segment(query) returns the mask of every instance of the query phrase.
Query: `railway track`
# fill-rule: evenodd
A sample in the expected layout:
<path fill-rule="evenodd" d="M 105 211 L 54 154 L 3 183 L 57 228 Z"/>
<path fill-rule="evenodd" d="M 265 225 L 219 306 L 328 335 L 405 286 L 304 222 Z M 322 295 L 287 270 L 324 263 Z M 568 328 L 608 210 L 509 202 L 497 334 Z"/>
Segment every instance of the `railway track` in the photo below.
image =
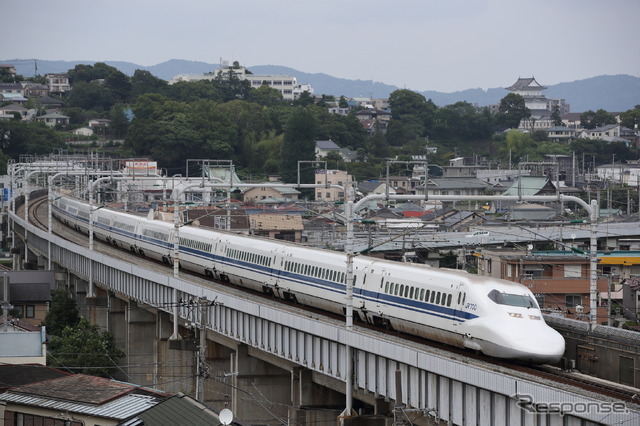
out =
<path fill-rule="evenodd" d="M 568 372 L 552 366 L 535 366 L 495 359 L 467 350 L 453 347 L 437 342 L 384 329 L 357 321 L 357 327 L 361 327 L 392 338 L 399 338 L 445 352 L 452 358 L 458 358 L 468 363 L 475 362 L 489 365 L 491 368 L 503 370 L 509 374 L 544 383 L 551 381 L 561 386 L 576 388 L 592 394 L 631 404 L 637 405 L 640 401 L 640 389 L 630 387 L 573 372 Z M 202 285 L 223 287 L 235 293 L 248 293 L 265 301 L 286 305 L 314 315 L 321 315 L 337 321 L 343 321 L 344 317 L 298 304 L 290 301 L 286 301 L 255 291 L 241 288 L 231 284 L 218 281 L 182 270 L 180 274 L 187 274 Z M 96 239 L 93 248 L 126 262 L 131 262 L 132 256 L 138 259 L 139 263 L 143 262 L 156 267 L 160 265 L 169 268 L 166 264 L 152 260 L 131 252 L 117 249 Z M 44 230 L 48 230 L 48 208 L 46 196 L 33 200 L 30 205 L 29 218 L 32 223 Z M 70 229 L 55 219 L 52 222 L 52 232 L 61 237 L 88 248 L 88 240 L 85 234 Z"/>

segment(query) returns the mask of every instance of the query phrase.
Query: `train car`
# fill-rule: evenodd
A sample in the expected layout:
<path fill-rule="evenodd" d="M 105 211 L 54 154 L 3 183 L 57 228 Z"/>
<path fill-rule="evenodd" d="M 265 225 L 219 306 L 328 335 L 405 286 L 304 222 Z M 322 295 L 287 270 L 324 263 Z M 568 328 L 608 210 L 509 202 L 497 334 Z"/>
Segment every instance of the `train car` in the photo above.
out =
<path fill-rule="evenodd" d="M 434 268 L 424 265 L 402 263 L 361 256 L 353 258 L 353 314 L 363 321 L 414 335 L 481 352 L 492 357 L 514 359 L 535 363 L 558 362 L 564 353 L 565 343 L 561 335 L 546 324 L 536 300 L 529 289 L 518 283 L 451 270 Z M 176 232 L 173 224 L 146 218 L 131 219 L 128 214 L 112 211 L 99 232 L 107 240 L 125 241 L 114 224 L 118 221 L 126 222 L 135 227 L 134 235 L 129 237 L 139 254 L 172 264 L 175 237 L 179 240 L 179 261 L 182 268 L 298 303 L 337 313 L 344 312 L 347 278 L 345 253 L 300 246 L 280 241 L 246 236 L 215 230 L 184 226 Z M 84 213 L 89 211 L 79 201 L 61 201 L 53 213 L 70 226 L 83 232 L 86 228 Z M 111 229 L 106 223 L 111 220 Z"/>

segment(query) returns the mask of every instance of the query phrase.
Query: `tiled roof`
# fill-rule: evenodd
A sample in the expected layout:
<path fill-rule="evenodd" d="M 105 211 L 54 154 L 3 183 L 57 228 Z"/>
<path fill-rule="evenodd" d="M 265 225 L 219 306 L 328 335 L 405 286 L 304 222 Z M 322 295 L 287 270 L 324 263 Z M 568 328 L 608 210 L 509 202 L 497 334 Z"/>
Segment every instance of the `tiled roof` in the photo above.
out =
<path fill-rule="evenodd" d="M 23 364 L 19 365 L 7 364 L 0 364 L 0 390 L 16 387 L 36 382 L 46 381 L 70 375 L 71 374 L 52 368 L 37 364 Z"/>
<path fill-rule="evenodd" d="M 506 88 L 506 90 L 523 90 L 530 89 L 539 90 L 546 89 L 546 87 L 541 86 L 532 76 L 531 78 L 520 78 L 511 86 Z"/>
<path fill-rule="evenodd" d="M 331 149 L 338 150 L 341 148 L 334 142 L 330 140 L 326 140 L 328 141 L 316 141 L 316 147 L 320 149 L 327 150 Z"/>
<path fill-rule="evenodd" d="M 294 215 L 272 214 L 260 214 L 256 215 L 251 215 L 250 220 L 251 228 L 259 230 L 303 230 L 304 228 L 301 216 Z"/>

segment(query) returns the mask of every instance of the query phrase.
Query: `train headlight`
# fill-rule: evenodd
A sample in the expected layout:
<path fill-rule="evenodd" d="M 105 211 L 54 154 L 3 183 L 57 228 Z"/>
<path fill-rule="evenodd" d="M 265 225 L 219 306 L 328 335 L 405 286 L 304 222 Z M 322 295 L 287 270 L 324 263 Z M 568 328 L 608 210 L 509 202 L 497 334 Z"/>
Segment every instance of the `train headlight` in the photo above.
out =
<path fill-rule="evenodd" d="M 508 313 L 511 317 L 518 318 L 523 318 L 523 315 L 519 313 L 514 313 L 510 312 Z"/>
<path fill-rule="evenodd" d="M 533 315 L 529 315 L 529 319 L 532 320 L 539 320 L 542 318 L 539 316 Z"/>

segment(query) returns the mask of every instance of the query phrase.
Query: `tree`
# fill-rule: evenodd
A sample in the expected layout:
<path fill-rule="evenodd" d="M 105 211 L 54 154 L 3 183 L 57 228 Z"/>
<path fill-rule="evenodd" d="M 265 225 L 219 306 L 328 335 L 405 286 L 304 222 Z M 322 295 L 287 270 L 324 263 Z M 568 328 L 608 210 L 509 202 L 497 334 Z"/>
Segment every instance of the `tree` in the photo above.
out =
<path fill-rule="evenodd" d="M 533 149 L 534 143 L 530 135 L 517 130 L 509 130 L 506 135 L 505 143 L 501 144 L 500 148 L 499 148 L 504 158 L 510 157 L 512 162 L 515 163 L 526 159 L 526 156 L 534 153 Z"/>
<path fill-rule="evenodd" d="M 634 108 L 626 111 L 621 114 L 621 125 L 630 129 L 638 130 L 640 127 L 640 105 L 636 105 Z"/>
<path fill-rule="evenodd" d="M 604 126 L 610 124 L 616 124 L 616 120 L 614 116 L 603 109 L 600 109 L 595 112 L 591 110 L 584 112 L 580 117 L 581 125 L 586 129 L 593 129 Z"/>
<path fill-rule="evenodd" d="M 69 295 L 67 291 L 63 289 L 59 289 L 52 293 L 51 307 L 47 313 L 44 320 L 41 325 L 45 326 L 48 334 L 58 336 L 62 334 L 62 330 L 66 327 L 74 327 L 79 323 L 80 318 L 76 303 Z"/>
<path fill-rule="evenodd" d="M 109 378 L 113 376 L 112 371 L 117 368 L 117 361 L 125 357 L 125 353 L 115 345 L 115 340 L 110 332 L 101 332 L 98 326 L 90 323 L 87 319 L 81 318 L 77 325 L 69 325 L 63 328 L 59 336 L 53 336 L 48 345 L 48 365 L 76 373 L 84 374 Z"/>
<path fill-rule="evenodd" d="M 296 107 L 286 124 L 285 128 L 280 160 L 280 174 L 284 182 L 292 183 L 297 181 L 298 161 L 311 161 L 315 160 L 315 152 L 316 130 L 317 126 L 316 119 L 308 108 Z M 301 178 L 302 182 L 312 182 L 313 178 L 306 173 Z"/>
<path fill-rule="evenodd" d="M 510 93 L 501 99 L 498 111 L 496 118 L 499 125 L 507 129 L 515 129 L 519 127 L 520 122 L 524 119 L 528 119 L 531 115 L 531 111 L 525 105 L 524 97 L 514 93 Z"/>
<path fill-rule="evenodd" d="M 87 82 L 81 81 L 74 84 L 73 89 L 68 95 L 66 104 L 68 108 L 77 107 L 86 110 L 92 110 L 97 112 L 108 111 L 117 102 L 118 98 L 109 88 L 104 85 L 97 82 Z"/>
<path fill-rule="evenodd" d="M 558 105 L 554 105 L 551 116 L 554 126 L 562 126 L 563 122 L 560 113 L 560 109 Z"/>
<path fill-rule="evenodd" d="M 247 101 L 254 102 L 262 106 L 272 106 L 283 103 L 283 98 L 282 93 L 278 90 L 271 87 L 263 83 L 259 88 L 250 90 L 247 96 Z"/>
<path fill-rule="evenodd" d="M 389 97 L 389 105 L 391 109 L 391 120 L 387 129 L 387 140 L 391 146 L 402 146 L 405 144 L 428 136 L 434 127 L 435 118 L 437 110 L 437 106 L 430 100 L 428 100 L 422 95 L 406 89 L 401 89 L 391 93 Z"/>
<path fill-rule="evenodd" d="M 143 94 L 148 93 L 162 93 L 167 88 L 168 84 L 165 80 L 160 79 L 151 74 L 149 71 L 136 69 L 131 79 L 131 99 L 134 99 Z"/>
<path fill-rule="evenodd" d="M 300 95 L 298 99 L 294 100 L 291 105 L 305 107 L 311 105 L 313 105 L 315 100 L 313 96 L 307 91 L 303 91 Z"/>
<path fill-rule="evenodd" d="M 17 160 L 21 154 L 32 154 L 36 155 L 49 154 L 54 151 L 65 146 L 64 142 L 57 132 L 41 123 L 24 122 L 12 120 L 8 121 L 0 120 L 0 148 L 6 156 Z M 6 163 L 0 163 L 0 173 L 6 173 Z"/>

